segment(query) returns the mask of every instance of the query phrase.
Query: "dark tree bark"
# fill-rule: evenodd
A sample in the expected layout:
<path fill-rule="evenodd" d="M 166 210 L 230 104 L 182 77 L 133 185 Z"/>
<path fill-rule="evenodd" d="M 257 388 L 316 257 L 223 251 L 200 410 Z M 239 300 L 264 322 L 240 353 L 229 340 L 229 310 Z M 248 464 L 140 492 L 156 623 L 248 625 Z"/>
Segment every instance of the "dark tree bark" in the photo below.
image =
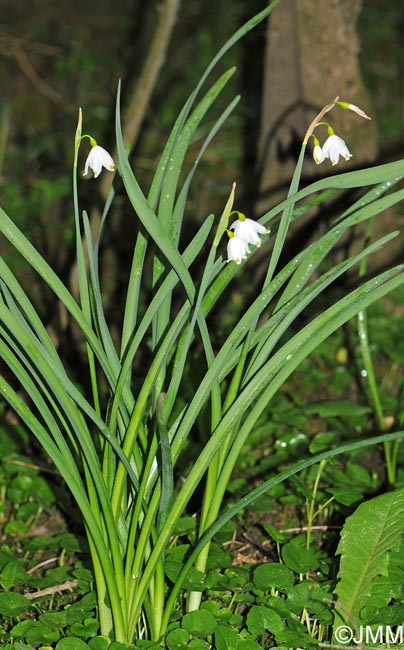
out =
<path fill-rule="evenodd" d="M 259 143 L 260 191 L 263 197 L 260 203 L 261 210 L 274 201 L 277 188 L 284 190 L 292 175 L 301 143 L 307 128 L 316 113 L 338 95 L 342 99 L 358 105 L 371 115 L 370 99 L 361 79 L 358 59 L 359 41 L 356 31 L 356 24 L 363 0 L 283 0 L 268 20 L 260 136 Z M 377 154 L 375 124 L 364 120 L 349 111 L 336 108 L 327 117 L 335 130 L 347 143 L 353 155 L 349 163 L 340 164 L 338 170 L 345 165 L 352 167 L 361 166 L 374 160 Z M 317 167 L 308 155 L 304 169 L 306 175 L 323 175 L 331 172 L 327 162 Z M 319 138 L 327 136 L 326 128 L 318 130 Z M 272 199 L 265 199 L 270 194 Z"/>

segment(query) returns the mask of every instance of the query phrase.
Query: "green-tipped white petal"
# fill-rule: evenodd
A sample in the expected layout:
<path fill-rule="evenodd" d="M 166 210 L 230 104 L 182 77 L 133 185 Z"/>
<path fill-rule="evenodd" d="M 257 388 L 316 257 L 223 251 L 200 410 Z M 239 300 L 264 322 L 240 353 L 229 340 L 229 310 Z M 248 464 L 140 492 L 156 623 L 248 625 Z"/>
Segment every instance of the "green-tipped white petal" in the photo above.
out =
<path fill-rule="evenodd" d="M 227 252 L 228 262 L 233 261 L 239 265 L 243 259 L 246 259 L 249 252 L 248 242 L 236 236 L 231 236 L 228 242 L 227 248 Z"/>
<path fill-rule="evenodd" d="M 265 234 L 269 232 L 264 226 L 258 223 L 251 219 L 245 217 L 242 219 L 238 219 L 231 224 L 230 229 L 234 231 L 235 237 L 245 240 L 248 244 L 252 244 L 258 247 L 262 244 L 259 235 L 260 234 Z"/>
<path fill-rule="evenodd" d="M 101 171 L 103 167 L 109 171 L 115 171 L 115 165 L 113 160 L 110 154 L 102 147 L 98 145 L 93 145 L 91 150 L 86 160 L 85 167 L 83 175 L 85 176 L 91 171 L 93 172 L 94 178 L 97 178 Z"/>
<path fill-rule="evenodd" d="M 352 156 L 345 143 L 343 139 L 338 136 L 334 134 L 329 136 L 325 142 L 322 148 L 322 160 L 329 158 L 333 166 L 339 162 L 339 156 L 342 156 L 345 160 L 349 160 Z"/>
<path fill-rule="evenodd" d="M 313 149 L 313 155 L 314 161 L 318 164 L 322 163 L 324 159 L 323 154 L 322 147 L 321 149 L 320 145 L 315 145 Z"/>

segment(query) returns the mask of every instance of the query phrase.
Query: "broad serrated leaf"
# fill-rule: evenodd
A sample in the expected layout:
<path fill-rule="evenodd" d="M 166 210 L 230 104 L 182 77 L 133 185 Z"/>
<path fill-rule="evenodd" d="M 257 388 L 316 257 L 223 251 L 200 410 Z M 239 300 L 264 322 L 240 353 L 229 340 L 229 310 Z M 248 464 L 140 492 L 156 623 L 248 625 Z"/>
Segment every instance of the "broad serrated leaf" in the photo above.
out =
<path fill-rule="evenodd" d="M 360 505 L 354 513 L 346 521 L 342 531 L 337 553 L 341 555 L 340 568 L 338 576 L 339 580 L 335 592 L 340 606 L 336 610 L 336 623 L 340 622 L 343 611 L 359 622 L 361 609 L 366 605 L 371 605 L 371 595 L 373 583 L 377 576 L 388 576 L 390 553 L 399 548 L 404 530 L 404 489 L 393 492 L 378 496 Z M 389 597 L 386 592 L 386 605 Z"/>

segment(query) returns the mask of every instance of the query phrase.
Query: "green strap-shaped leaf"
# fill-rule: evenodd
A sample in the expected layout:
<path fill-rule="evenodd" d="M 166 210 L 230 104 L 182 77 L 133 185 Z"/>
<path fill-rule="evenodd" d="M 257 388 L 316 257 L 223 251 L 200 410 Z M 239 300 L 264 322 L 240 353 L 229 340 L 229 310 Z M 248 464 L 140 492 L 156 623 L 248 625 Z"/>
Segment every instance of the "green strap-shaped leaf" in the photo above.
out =
<path fill-rule="evenodd" d="M 128 161 L 122 137 L 120 114 L 120 85 L 118 89 L 116 107 L 116 133 L 119 168 L 129 199 L 140 220 L 158 247 L 163 253 L 170 267 L 174 269 L 181 281 L 183 285 L 189 300 L 192 304 L 195 293 L 195 288 L 191 277 L 180 254 L 161 225 L 143 193 L 133 173 Z"/>

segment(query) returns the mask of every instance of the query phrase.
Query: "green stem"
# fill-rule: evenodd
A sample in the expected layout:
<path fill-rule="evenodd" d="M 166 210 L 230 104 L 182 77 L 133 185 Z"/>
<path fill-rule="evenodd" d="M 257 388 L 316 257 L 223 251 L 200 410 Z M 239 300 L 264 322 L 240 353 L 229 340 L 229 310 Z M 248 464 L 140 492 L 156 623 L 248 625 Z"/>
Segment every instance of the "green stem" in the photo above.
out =
<path fill-rule="evenodd" d="M 367 320 L 367 314 L 365 310 L 358 312 L 357 320 L 359 343 L 363 367 L 361 371 L 361 376 L 365 379 L 368 390 L 367 391 L 371 401 L 376 419 L 378 428 L 381 433 L 386 432 L 383 408 L 382 406 L 369 343 Z M 383 444 L 384 448 L 387 476 L 390 485 L 394 484 L 396 474 L 395 453 L 394 449 L 396 445 L 392 446 L 388 441 Z"/>
<path fill-rule="evenodd" d="M 357 320 L 358 335 L 363 367 L 361 374 L 366 381 L 367 391 L 372 404 L 379 431 L 382 433 L 386 432 L 385 419 L 376 377 L 369 342 L 368 323 L 366 310 L 358 311 Z M 399 441 L 392 443 L 388 441 L 383 443 L 386 465 L 387 477 L 390 485 L 394 484 L 396 477 L 396 468 L 397 452 Z M 370 221 L 366 231 L 364 247 L 370 240 L 373 231 L 375 219 L 374 216 Z M 365 257 L 361 262 L 359 272 L 359 277 L 364 279 L 367 269 L 367 258 Z"/>
<path fill-rule="evenodd" d="M 81 306 L 84 315 L 91 324 L 91 312 L 89 291 L 85 260 L 81 235 L 79 209 L 77 178 L 78 155 L 81 138 L 81 110 L 79 116 L 79 120 L 75 138 L 73 173 L 72 181 L 73 183 L 73 196 L 76 240 L 77 262 L 77 268 Z M 94 352 L 86 340 L 86 345 L 94 407 L 97 413 L 100 414 L 100 406 Z"/>
<path fill-rule="evenodd" d="M 314 518 L 315 506 L 315 501 L 318 489 L 320 478 L 323 470 L 326 464 L 326 460 L 322 460 L 319 464 L 317 469 L 316 476 L 313 487 L 312 492 L 310 499 L 307 504 L 307 523 L 306 544 L 306 548 L 309 549 L 310 545 L 310 536 Z"/>

